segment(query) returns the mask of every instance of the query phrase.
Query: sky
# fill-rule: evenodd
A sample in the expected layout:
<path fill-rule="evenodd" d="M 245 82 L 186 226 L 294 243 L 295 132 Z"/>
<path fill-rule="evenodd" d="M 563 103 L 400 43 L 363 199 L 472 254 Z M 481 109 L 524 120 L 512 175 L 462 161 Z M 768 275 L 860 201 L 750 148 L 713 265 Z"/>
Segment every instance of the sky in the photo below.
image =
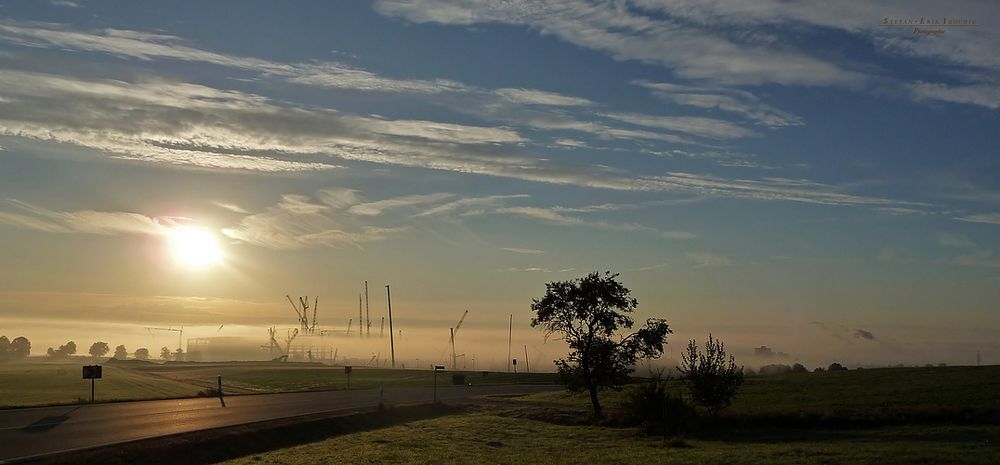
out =
<path fill-rule="evenodd" d="M 296 326 L 285 295 L 320 295 L 319 325 L 342 331 L 354 314 L 363 281 L 369 280 L 372 320 L 386 314 L 385 284 L 391 284 L 394 319 L 407 357 L 439 358 L 458 317 L 470 310 L 462 331 L 481 359 L 503 364 L 508 317 L 513 314 L 515 346 L 529 346 L 542 368 L 566 347 L 529 326 L 531 298 L 541 298 L 546 282 L 573 279 L 597 270 L 614 270 L 640 303 L 636 318 L 665 317 L 673 329 L 668 356 L 689 339 L 722 338 L 743 361 L 761 344 L 811 364 L 973 363 L 979 350 L 985 363 L 1000 363 L 1000 59 L 1000 10 L 991 2 L 698 1 L 678 0 L 523 2 L 425 0 L 410 2 L 88 2 L 3 2 L 0 11 L 0 334 L 31 338 L 35 354 L 71 339 L 84 346 L 97 339 L 132 346 L 158 344 L 143 327 L 187 327 L 186 336 L 238 335 L 267 340 L 264 328 Z M 195 241 L 178 240 L 178 231 L 194 231 Z"/>

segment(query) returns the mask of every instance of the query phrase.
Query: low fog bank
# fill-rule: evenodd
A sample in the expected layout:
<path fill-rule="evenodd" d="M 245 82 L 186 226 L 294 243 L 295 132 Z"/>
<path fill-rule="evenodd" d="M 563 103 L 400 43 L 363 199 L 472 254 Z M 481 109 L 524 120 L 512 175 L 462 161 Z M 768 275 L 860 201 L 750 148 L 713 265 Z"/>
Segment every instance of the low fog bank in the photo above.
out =
<path fill-rule="evenodd" d="M 12 339 L 23 335 L 32 342 L 31 356 L 44 356 L 48 347 L 57 348 L 69 341 L 76 342 L 78 355 L 86 355 L 91 344 L 98 341 L 107 342 L 112 350 L 119 345 L 124 345 L 131 359 L 138 348 L 147 348 L 152 359 L 159 359 L 162 347 L 175 353 L 179 343 L 188 360 L 215 361 L 242 360 L 269 360 L 285 353 L 288 347 L 291 360 L 309 360 L 361 366 L 390 366 L 391 356 L 387 323 L 384 329 L 373 322 L 370 335 L 360 336 L 353 324 L 349 335 L 346 326 L 317 328 L 316 334 L 301 333 L 288 344 L 287 338 L 295 328 L 291 325 L 275 325 L 277 348 L 269 346 L 268 326 L 230 325 L 163 326 L 127 323 L 0 318 L 0 334 Z M 1000 362 L 1000 344 L 992 342 L 988 334 L 979 335 L 974 331 L 927 331 L 878 328 L 858 328 L 811 322 L 793 328 L 743 327 L 686 328 L 669 335 L 665 356 L 659 360 L 640 363 L 638 375 L 650 369 L 675 367 L 689 339 L 696 339 L 701 345 L 710 333 L 724 341 L 729 352 L 735 355 L 738 363 L 756 371 L 762 366 L 803 364 L 808 369 L 839 363 L 850 368 L 924 364 L 974 365 L 978 362 L 988 364 Z M 459 369 L 500 371 L 508 369 L 508 337 L 506 316 L 501 320 L 471 319 L 458 331 L 455 342 L 455 366 Z M 404 319 L 405 324 L 394 325 L 396 367 L 427 368 L 433 365 L 453 366 L 448 325 L 438 322 L 423 322 L 420 326 Z M 529 327 L 527 315 L 515 316 L 509 357 L 518 359 L 518 370 L 554 371 L 553 360 L 564 356 L 567 348 L 561 340 L 545 337 L 542 331 Z M 180 332 L 154 328 L 183 329 L 183 338 Z"/>

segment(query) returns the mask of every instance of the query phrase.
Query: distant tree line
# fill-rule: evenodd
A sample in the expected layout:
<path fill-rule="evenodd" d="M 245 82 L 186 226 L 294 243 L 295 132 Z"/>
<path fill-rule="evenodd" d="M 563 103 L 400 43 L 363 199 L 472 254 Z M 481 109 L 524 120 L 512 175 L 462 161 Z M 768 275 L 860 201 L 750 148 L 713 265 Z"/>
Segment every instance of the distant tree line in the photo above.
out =
<path fill-rule="evenodd" d="M 31 345 L 30 341 L 25 337 L 21 336 L 17 337 L 11 341 L 5 336 L 0 336 L 0 362 L 15 360 L 22 360 L 26 358 L 30 355 Z"/>
<path fill-rule="evenodd" d="M 57 348 L 48 347 L 47 352 L 47 356 L 54 358 L 66 358 L 77 354 L 77 344 L 73 341 L 69 341 L 65 344 L 61 345 Z M 104 357 L 111 351 L 110 346 L 107 342 L 99 341 L 93 343 L 88 350 L 88 354 L 93 357 Z M 119 345 L 115 347 L 112 358 L 119 360 L 126 360 L 128 357 L 128 351 L 125 345 Z M 132 356 L 138 360 L 148 360 L 151 354 L 147 348 L 138 348 Z M 169 355 L 170 353 L 169 349 L 164 348 Z M 0 339 L 1 346 L 4 339 Z"/>

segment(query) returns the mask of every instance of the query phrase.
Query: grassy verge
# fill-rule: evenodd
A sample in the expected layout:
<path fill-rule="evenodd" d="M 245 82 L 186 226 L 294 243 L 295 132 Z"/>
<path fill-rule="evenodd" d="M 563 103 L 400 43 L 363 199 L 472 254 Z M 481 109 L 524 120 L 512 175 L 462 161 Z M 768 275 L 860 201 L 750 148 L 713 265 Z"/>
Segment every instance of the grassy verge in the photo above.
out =
<path fill-rule="evenodd" d="M 993 394 L 1000 391 L 1000 366 L 983 367 L 951 367 L 875 369 L 827 373 L 808 373 L 753 377 L 747 378 L 730 408 L 723 411 L 724 418 L 741 421 L 759 420 L 770 424 L 793 423 L 798 419 L 806 423 L 816 423 L 844 421 L 853 424 L 890 424 L 914 421 L 948 421 L 979 423 L 1000 421 L 1000 397 Z M 586 394 L 561 391 L 531 395 L 513 399 L 519 401 L 589 409 L 589 398 Z M 606 391 L 601 394 L 602 403 L 611 408 L 621 403 L 629 393 L 627 387 L 622 392 Z M 679 380 L 670 382 L 670 391 L 677 395 L 687 395 Z"/>
<path fill-rule="evenodd" d="M 713 437 L 687 438 L 683 447 L 665 448 L 659 438 L 642 435 L 631 429 L 560 425 L 512 415 L 510 411 L 486 411 L 408 423 L 378 430 L 357 433 L 227 461 L 224 465 L 335 463 L 396 463 L 419 464 L 476 463 L 519 464 L 523 463 L 572 464 L 584 463 L 625 464 L 669 463 L 674 464 L 707 464 L 724 463 L 728 465 L 771 463 L 798 464 L 926 464 L 930 463 L 973 464 L 993 463 L 1000 452 L 1000 426 L 980 426 L 898 427 L 846 431 L 767 429 L 721 431 Z"/>
<path fill-rule="evenodd" d="M 267 393 L 347 389 L 347 378 L 342 367 L 327 366 L 319 364 L 250 362 L 226 363 L 147 363 L 130 361 L 104 363 L 103 379 L 96 381 L 96 397 L 98 402 L 194 397 L 200 392 L 215 387 L 217 376 L 222 374 L 226 394 Z M 89 360 L 69 361 L 30 360 L 26 362 L 0 363 L 0 408 L 79 403 L 90 399 L 90 381 L 81 379 L 81 365 L 93 363 Z M 434 379 L 431 370 L 380 369 L 356 367 L 351 376 L 351 388 L 431 386 Z M 485 376 L 480 372 L 469 372 L 465 381 L 477 385 L 512 384 L 549 384 L 557 381 L 554 374 L 528 374 L 490 373 Z M 451 373 L 447 372 L 438 376 L 439 385 L 451 385 Z"/>

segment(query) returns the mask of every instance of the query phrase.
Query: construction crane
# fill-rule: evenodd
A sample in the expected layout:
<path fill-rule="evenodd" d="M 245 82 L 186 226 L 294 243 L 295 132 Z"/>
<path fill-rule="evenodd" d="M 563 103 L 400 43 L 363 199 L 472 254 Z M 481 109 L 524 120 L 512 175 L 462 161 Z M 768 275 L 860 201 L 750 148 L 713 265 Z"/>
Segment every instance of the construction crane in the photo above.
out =
<path fill-rule="evenodd" d="M 298 305 L 289 295 L 285 294 L 287 299 L 295 311 L 300 328 L 304 332 L 311 333 L 315 331 L 317 316 L 318 296 L 315 297 L 312 308 L 313 312 L 312 321 L 310 324 L 309 314 L 308 312 L 310 308 L 308 301 L 308 296 L 302 296 L 298 297 Z"/>
<path fill-rule="evenodd" d="M 179 332 L 178 346 L 178 350 L 182 348 L 183 334 L 183 326 L 181 326 L 180 329 L 173 328 L 149 327 L 144 327 L 148 332 L 155 337 L 153 331 L 162 331 Z"/>
<path fill-rule="evenodd" d="M 270 356 L 274 354 L 272 353 L 276 350 L 280 351 L 280 345 L 277 341 L 275 337 L 276 333 L 276 328 L 270 327 L 268 330 L 269 338 L 269 342 L 261 347 L 268 350 Z"/>
<path fill-rule="evenodd" d="M 297 337 L 299 333 L 299 329 L 295 328 L 287 331 L 285 340 L 286 344 L 285 349 L 285 356 L 290 355 L 290 345 L 293 340 Z"/>
<path fill-rule="evenodd" d="M 314 297 L 313 311 L 313 315 L 311 324 L 310 329 L 310 333 L 314 332 L 317 322 L 318 297 L 318 295 Z"/>
<path fill-rule="evenodd" d="M 454 328 L 451 328 L 450 342 L 452 355 L 452 369 L 457 369 L 457 356 L 455 346 L 455 337 L 457 333 L 469 312 L 466 309 L 462 316 Z M 460 356 L 464 357 L 464 353 Z"/>

